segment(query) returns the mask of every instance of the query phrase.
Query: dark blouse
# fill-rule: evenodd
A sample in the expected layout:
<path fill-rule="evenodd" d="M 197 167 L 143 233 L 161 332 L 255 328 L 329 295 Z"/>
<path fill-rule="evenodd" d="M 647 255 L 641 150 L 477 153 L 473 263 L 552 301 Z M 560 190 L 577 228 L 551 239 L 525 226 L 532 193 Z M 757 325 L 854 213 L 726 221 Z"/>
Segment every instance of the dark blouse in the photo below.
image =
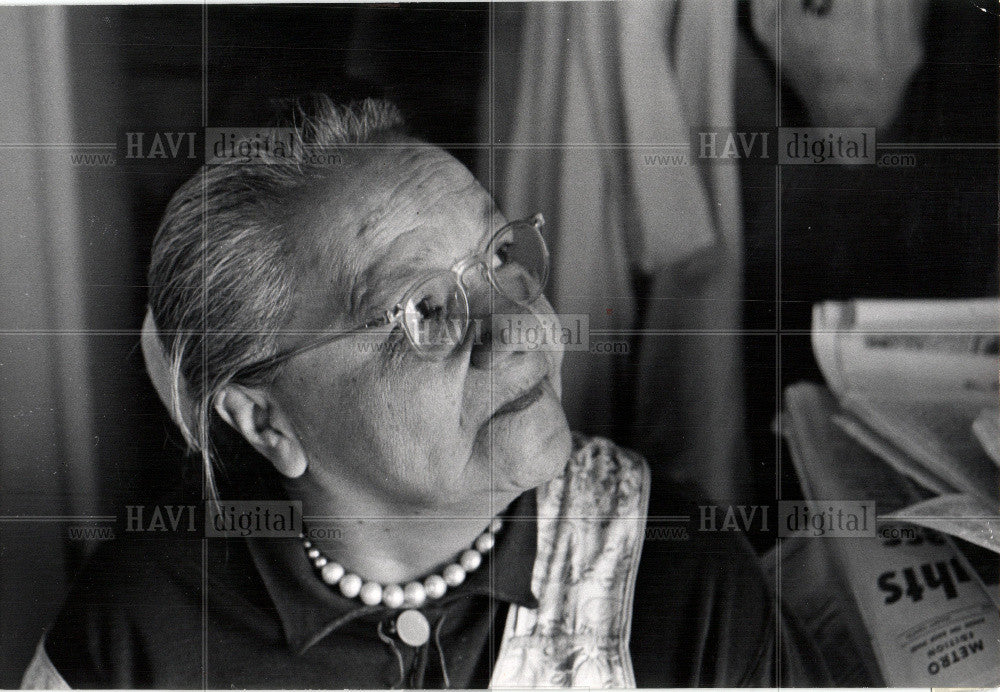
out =
<path fill-rule="evenodd" d="M 535 493 L 529 490 L 505 510 L 505 525 L 483 565 L 442 599 L 423 608 L 435 636 L 416 649 L 401 642 L 388 627 L 398 613 L 345 598 L 319 580 L 297 539 L 190 539 L 179 534 L 114 541 L 101 547 L 82 573 L 45 641 L 46 652 L 57 670 L 73 688 L 249 688 L 486 688 L 511 603 L 532 608 L 531 573 L 535 552 Z M 630 646 L 638 687 L 742 686 L 767 687 L 783 684 L 822 685 L 829 681 L 822 660 L 777 611 L 752 551 L 738 533 L 697 531 L 698 504 L 663 490 L 653 493 L 635 593 Z M 677 522 L 677 516 L 691 516 L 691 522 Z"/>

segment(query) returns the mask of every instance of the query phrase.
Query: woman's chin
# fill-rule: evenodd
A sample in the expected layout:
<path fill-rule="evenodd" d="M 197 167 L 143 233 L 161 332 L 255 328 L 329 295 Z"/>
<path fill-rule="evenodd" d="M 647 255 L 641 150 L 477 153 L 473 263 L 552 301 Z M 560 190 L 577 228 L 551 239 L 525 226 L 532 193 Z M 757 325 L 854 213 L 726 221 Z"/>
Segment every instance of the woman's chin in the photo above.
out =
<path fill-rule="evenodd" d="M 492 420 L 476 443 L 475 453 L 489 474 L 494 490 L 527 490 L 547 482 L 560 475 L 570 457 L 572 441 L 565 414 L 554 392 L 549 385 L 544 396 L 527 409 Z"/>

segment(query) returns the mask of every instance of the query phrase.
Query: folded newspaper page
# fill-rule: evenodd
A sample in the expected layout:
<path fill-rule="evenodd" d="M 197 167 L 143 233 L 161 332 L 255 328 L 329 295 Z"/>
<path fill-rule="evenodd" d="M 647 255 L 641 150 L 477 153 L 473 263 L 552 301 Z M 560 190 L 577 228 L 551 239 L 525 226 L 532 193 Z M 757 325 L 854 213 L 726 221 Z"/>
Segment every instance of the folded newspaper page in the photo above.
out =
<path fill-rule="evenodd" d="M 838 687 L 882 687 L 886 686 L 872 651 L 868 634 L 857 608 L 849 594 L 849 587 L 841 581 L 839 574 L 829 568 L 831 558 L 823 542 L 807 537 L 797 536 L 782 540 L 770 551 L 762 557 L 762 567 L 780 596 L 783 607 L 795 616 L 800 626 L 823 654 L 829 665 L 832 684 Z"/>
<path fill-rule="evenodd" d="M 996 501 L 984 502 L 978 497 L 965 494 L 946 494 L 913 504 L 889 516 L 957 537 L 1000 554 L 1000 515 Z"/>
<path fill-rule="evenodd" d="M 987 406 L 996 406 L 1000 388 L 997 365 L 1000 354 L 1000 302 L 995 298 L 962 300 L 858 300 L 850 302 L 827 302 L 814 306 L 812 333 L 813 350 L 828 385 L 839 398 L 851 398 L 923 401 L 946 401 L 955 400 Z"/>
<path fill-rule="evenodd" d="M 933 494 L 951 496 L 953 500 L 927 505 L 927 516 L 933 514 L 934 528 L 980 545 L 989 544 L 996 525 L 998 491 L 1000 487 L 1000 436 L 997 405 L 1000 323 L 1000 301 L 991 298 L 964 300 L 863 300 L 825 303 L 814 308 L 813 343 L 816 357 L 842 409 L 831 418 L 837 427 L 900 474 Z M 963 497 L 981 510 L 970 514 L 955 498 Z"/>
<path fill-rule="evenodd" d="M 994 408 L 988 408 L 982 410 L 972 424 L 973 431 L 982 448 L 999 468 L 1000 466 L 1000 409 Z"/>
<path fill-rule="evenodd" d="M 900 474 L 914 481 L 922 487 L 938 495 L 958 492 L 957 488 L 932 470 L 927 468 L 900 450 L 885 438 L 874 431 L 856 417 L 845 412 L 833 416 L 832 422 L 845 433 L 868 450 L 880 458 Z"/>
<path fill-rule="evenodd" d="M 845 532 L 815 535 L 814 540 L 822 540 L 833 559 L 833 564 L 849 588 L 868 633 L 884 680 L 891 686 L 995 686 L 1000 684 L 1000 620 L 996 603 L 967 560 L 944 535 L 932 530 L 901 523 L 878 521 L 872 526 L 849 523 Z M 836 427 L 830 420 L 837 412 L 836 400 L 821 386 L 800 383 L 786 389 L 782 431 L 786 438 L 807 499 L 828 508 L 829 519 L 838 516 L 838 507 L 873 504 L 878 515 L 895 512 L 919 499 L 907 481 Z"/>
<path fill-rule="evenodd" d="M 855 422 L 868 429 L 868 435 L 854 427 L 848 431 L 867 447 L 872 437 L 878 437 L 900 452 L 927 475 L 938 479 L 938 484 L 926 486 L 935 492 L 961 492 L 978 496 L 985 502 L 996 497 L 1000 483 L 1000 470 L 983 450 L 973 431 L 973 423 L 980 410 L 979 406 L 958 401 L 942 402 L 893 402 L 869 400 L 851 396 L 840 400 L 840 405 L 854 416 Z M 908 474 L 920 483 L 915 474 Z M 885 461 L 892 463 L 886 454 Z"/>

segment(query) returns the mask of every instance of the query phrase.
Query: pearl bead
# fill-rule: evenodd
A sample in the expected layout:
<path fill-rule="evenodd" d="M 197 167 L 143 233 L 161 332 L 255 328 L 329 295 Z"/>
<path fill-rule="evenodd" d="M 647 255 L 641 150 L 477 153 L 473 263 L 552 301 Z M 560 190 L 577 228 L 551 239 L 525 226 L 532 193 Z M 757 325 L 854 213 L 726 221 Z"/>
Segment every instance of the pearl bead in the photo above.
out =
<path fill-rule="evenodd" d="M 457 587 L 464 581 L 466 574 L 464 569 L 460 565 L 452 563 L 446 567 L 443 572 L 443 578 L 447 585 L 451 587 Z"/>
<path fill-rule="evenodd" d="M 424 587 L 428 598 L 435 599 L 442 597 L 447 592 L 447 584 L 443 578 L 439 575 L 431 575 L 424 580 Z"/>
<path fill-rule="evenodd" d="M 353 598 L 359 594 L 362 586 L 362 580 L 358 575 L 352 574 L 346 574 L 341 579 L 339 583 L 340 589 L 343 595 L 348 598 Z"/>
<path fill-rule="evenodd" d="M 344 575 L 345 571 L 341 565 L 335 562 L 330 562 L 323 567 L 321 571 L 321 577 L 325 583 L 331 586 L 336 585 Z"/>
<path fill-rule="evenodd" d="M 403 587 L 398 584 L 390 584 L 383 589 L 382 590 L 382 601 L 388 608 L 396 608 L 400 607 L 405 599 L 403 592 Z"/>
<path fill-rule="evenodd" d="M 383 595 L 383 589 L 378 583 L 372 582 L 367 582 L 361 587 L 359 595 L 362 601 L 365 605 L 372 606 L 379 604 L 381 602 Z"/>
<path fill-rule="evenodd" d="M 403 586 L 396 584 L 383 586 L 375 582 L 366 582 L 358 575 L 346 572 L 343 566 L 326 558 L 303 534 L 298 535 L 309 557 L 323 580 L 329 586 L 337 586 L 346 598 L 358 597 L 366 606 L 375 606 L 381 603 L 390 608 L 419 608 L 429 599 L 437 599 L 444 596 L 449 587 L 457 587 L 465 581 L 468 574 L 479 568 L 483 564 L 484 555 L 496 546 L 495 534 L 503 527 L 503 521 L 498 517 L 490 521 L 489 527 L 474 540 L 473 547 L 462 552 L 456 562 L 446 566 L 442 574 L 434 574 L 427 577 L 422 582 L 412 581 Z M 417 610 L 409 610 L 405 613 L 418 616 L 426 623 L 426 619 Z M 420 641 L 426 641 L 426 635 Z"/>
<path fill-rule="evenodd" d="M 405 602 L 412 607 L 419 607 L 426 601 L 426 591 L 422 583 L 416 582 L 408 582 L 404 588 L 404 592 Z"/>
<path fill-rule="evenodd" d="M 390 608 L 398 608 L 403 605 L 405 599 L 404 590 L 398 585 L 392 584 L 384 587 L 382 594 L 382 600 L 385 605 Z"/>
<path fill-rule="evenodd" d="M 482 559 L 482 555 L 476 550 L 469 549 L 463 552 L 460 557 L 459 563 L 466 572 L 471 572 L 476 570 L 481 565 Z"/>

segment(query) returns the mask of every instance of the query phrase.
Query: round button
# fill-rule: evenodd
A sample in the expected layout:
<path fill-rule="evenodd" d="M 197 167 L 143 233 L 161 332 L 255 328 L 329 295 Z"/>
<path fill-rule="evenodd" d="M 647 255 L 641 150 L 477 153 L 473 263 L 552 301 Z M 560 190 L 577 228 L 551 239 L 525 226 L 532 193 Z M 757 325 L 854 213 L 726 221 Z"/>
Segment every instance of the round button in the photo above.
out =
<path fill-rule="evenodd" d="M 428 621 L 424 615 L 418 611 L 413 609 L 403 611 L 396 620 L 396 627 L 399 638 L 408 645 L 414 647 L 420 647 L 428 641 L 430 633 L 430 627 Z"/>

